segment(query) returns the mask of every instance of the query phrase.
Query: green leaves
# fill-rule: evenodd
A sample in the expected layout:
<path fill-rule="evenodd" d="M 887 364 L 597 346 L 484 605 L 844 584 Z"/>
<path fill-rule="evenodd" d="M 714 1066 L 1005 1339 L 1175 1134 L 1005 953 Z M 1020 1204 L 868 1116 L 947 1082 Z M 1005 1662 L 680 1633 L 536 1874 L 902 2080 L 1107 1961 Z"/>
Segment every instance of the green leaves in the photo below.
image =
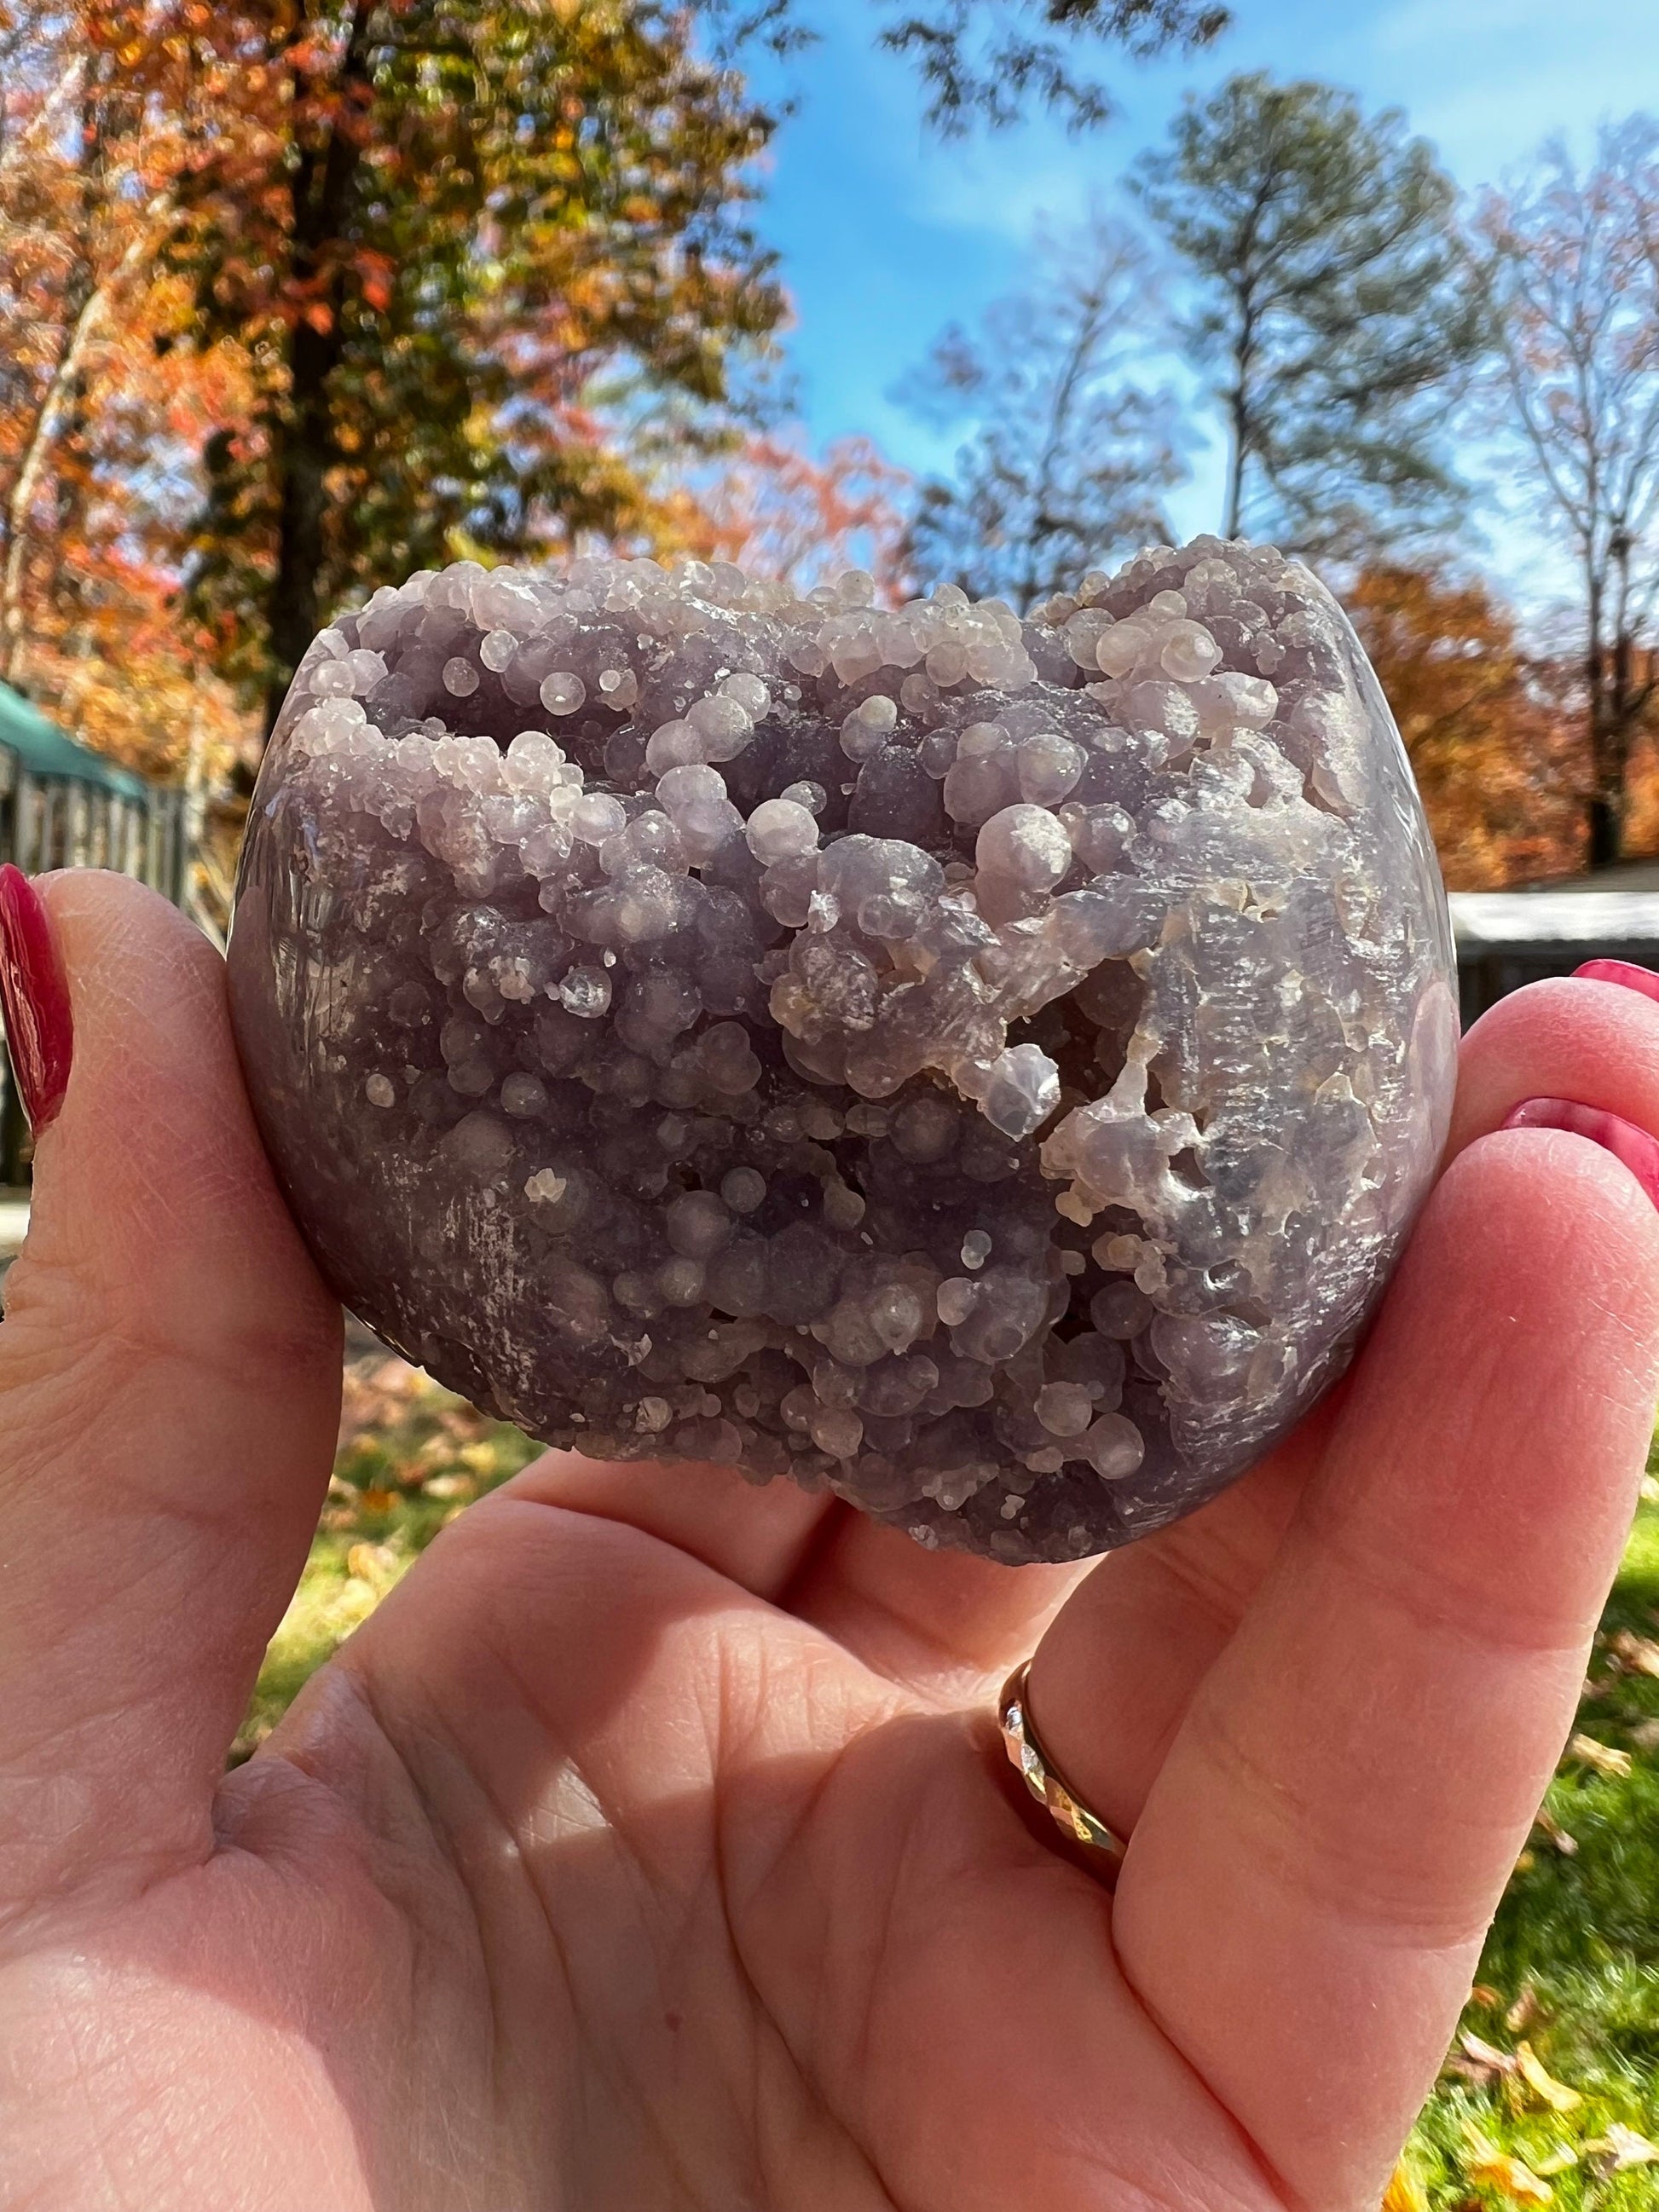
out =
<path fill-rule="evenodd" d="M 885 11 L 896 17 L 881 31 L 880 44 L 915 64 L 928 94 L 927 120 L 945 137 L 960 137 L 977 123 L 1000 129 L 1016 121 L 1034 100 L 1064 117 L 1073 130 L 1097 125 L 1115 113 L 1114 104 L 1100 79 L 1077 69 L 1073 54 L 1079 40 L 1115 41 L 1138 58 L 1148 58 L 1173 46 L 1189 52 L 1212 44 L 1231 21 L 1230 9 L 1200 0 L 1038 0 L 1036 5 L 1005 5 L 991 0 L 937 0 L 929 7 L 916 7 L 906 0 L 882 0 Z"/>
<path fill-rule="evenodd" d="M 1134 181 L 1146 210 L 1196 281 L 1185 333 L 1193 358 L 1216 369 L 1232 447 L 1225 532 L 1279 538 L 1301 550 L 1352 556 L 1388 537 L 1391 544 L 1443 528 L 1456 514 L 1463 495 L 1445 453 L 1445 413 L 1488 336 L 1479 288 L 1470 284 L 1455 226 L 1455 192 L 1424 140 L 1410 137 L 1397 110 L 1367 118 L 1350 94 L 1316 82 L 1277 84 L 1261 74 L 1235 76 L 1206 103 L 1188 99 L 1165 150 L 1143 161 Z"/>
<path fill-rule="evenodd" d="M 185 259 L 195 283 L 204 341 L 234 339 L 264 366 L 258 417 L 221 441 L 192 581 L 194 604 L 222 629 L 235 670 L 275 700 L 326 610 L 392 574 L 447 559 L 461 544 L 502 556 L 556 550 L 582 530 L 650 545 L 655 527 L 650 483 L 621 453 L 588 398 L 596 376 L 617 367 L 723 419 L 730 405 L 733 355 L 764 344 L 783 311 L 771 258 L 745 223 L 751 164 L 771 127 L 738 80 L 698 60 L 684 20 L 618 0 L 527 5 L 525 0 L 336 0 L 310 8 L 299 28 L 273 0 L 238 0 L 211 32 L 222 95 L 193 174 Z"/>

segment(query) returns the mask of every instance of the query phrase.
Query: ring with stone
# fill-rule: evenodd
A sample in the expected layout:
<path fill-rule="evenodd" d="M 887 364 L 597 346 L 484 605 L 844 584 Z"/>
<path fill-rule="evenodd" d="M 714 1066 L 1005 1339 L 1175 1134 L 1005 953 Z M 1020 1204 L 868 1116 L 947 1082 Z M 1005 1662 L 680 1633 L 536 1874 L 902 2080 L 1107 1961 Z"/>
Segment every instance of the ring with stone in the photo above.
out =
<path fill-rule="evenodd" d="M 1059 1772 L 1036 1735 L 1025 1695 L 1030 1663 L 1029 1657 L 1008 1677 L 999 1698 L 998 1723 L 1009 1761 L 1021 1773 L 1030 1794 L 1045 1807 L 1064 1834 L 1087 1850 L 1091 1868 L 1110 1886 L 1114 1886 L 1126 1852 L 1126 1844 L 1096 1814 L 1085 1805 Z"/>

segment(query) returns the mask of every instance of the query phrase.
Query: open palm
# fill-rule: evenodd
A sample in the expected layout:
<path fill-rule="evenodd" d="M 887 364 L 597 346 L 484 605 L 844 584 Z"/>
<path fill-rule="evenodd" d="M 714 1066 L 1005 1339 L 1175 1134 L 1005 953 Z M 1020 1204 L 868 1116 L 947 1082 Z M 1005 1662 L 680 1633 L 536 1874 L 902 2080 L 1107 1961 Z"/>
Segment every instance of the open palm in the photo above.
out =
<path fill-rule="evenodd" d="M 1483 1929 L 1560 1746 L 1647 1443 L 1659 1340 L 1659 1216 L 1623 1166 L 1578 1137 L 1498 1126 L 1523 1097 L 1565 1095 L 1659 1129 L 1659 1005 L 1601 982 L 1550 984 L 1505 1003 L 1467 1045 L 1454 1165 L 1441 1182 L 1351 1382 L 1273 1462 L 1190 1522 L 1091 1570 L 1010 1570 L 920 1549 L 836 1505 L 711 1469 L 602 1468 L 550 1455 L 454 1523 L 244 1768 L 222 1771 L 262 1649 L 296 1581 L 327 1476 L 338 1401 L 339 1326 L 270 1184 L 229 1049 L 219 963 L 168 908 L 119 879 L 75 875 L 46 886 L 75 999 L 75 1069 L 64 1113 L 40 1144 L 34 1225 L 0 1328 L 0 2130 L 6 2207 L 307 2212 L 985 2211 L 1373 2207 L 1465 1994 Z M 1000 1677 L 1039 1643 L 1030 1698 L 1048 1748 L 1132 1848 L 1113 1899 L 1011 1790 L 991 1719 Z"/>

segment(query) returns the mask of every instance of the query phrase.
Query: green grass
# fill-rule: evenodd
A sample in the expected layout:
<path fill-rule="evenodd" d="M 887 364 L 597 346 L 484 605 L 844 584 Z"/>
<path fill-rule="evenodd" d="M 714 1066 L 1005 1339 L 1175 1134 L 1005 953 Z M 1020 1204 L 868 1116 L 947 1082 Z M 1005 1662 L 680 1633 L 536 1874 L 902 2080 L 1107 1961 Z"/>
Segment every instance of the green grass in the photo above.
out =
<path fill-rule="evenodd" d="M 442 1527 L 471 1500 L 522 1468 L 540 1449 L 511 1425 L 488 1419 L 400 1360 L 373 1356 L 348 1367 L 340 1446 L 328 1498 L 300 1585 L 270 1644 L 231 1757 L 243 1759 L 270 1731 L 307 1679 L 365 1618 Z"/>
<path fill-rule="evenodd" d="M 1659 1483 L 1650 1480 L 1597 1642 L 1577 1729 L 1603 1748 L 1605 1771 L 1570 1752 L 1553 1784 L 1542 1822 L 1517 1866 L 1487 1942 L 1474 1997 L 1390 2196 L 1389 2212 L 1494 2212 L 1494 2208 L 1548 2203 L 1565 2212 L 1659 2212 Z M 305 1680 L 369 1613 L 447 1520 L 529 1461 L 536 1449 L 516 1428 L 487 1419 L 400 1361 L 374 1356 L 349 1367 L 340 1450 L 327 1504 L 300 1588 L 271 1644 L 233 1757 L 246 1757 L 277 1720 Z M 1655 2163 L 1620 2166 L 1646 2140 L 1655 2147 Z"/>
<path fill-rule="evenodd" d="M 1565 2212 L 1659 2207 L 1659 1489 L 1650 1481 L 1603 1619 L 1577 1722 L 1577 1732 L 1614 1754 L 1607 1772 L 1570 1750 L 1550 1790 L 1542 1820 L 1516 1867 L 1486 1943 L 1479 1980 L 1461 2033 L 1479 2041 L 1456 2045 L 1415 2134 L 1406 2167 L 1434 2210 L 1551 2201 Z M 1476 2137 L 1520 2162 L 1551 2195 L 1534 2194 L 1523 2170 L 1508 2173 L 1481 2156 Z M 1545 2069 L 1533 2084 L 1511 2063 L 1524 2047 Z M 1654 2163 L 1617 2165 L 1641 2155 L 1638 2137 L 1654 2144 Z"/>

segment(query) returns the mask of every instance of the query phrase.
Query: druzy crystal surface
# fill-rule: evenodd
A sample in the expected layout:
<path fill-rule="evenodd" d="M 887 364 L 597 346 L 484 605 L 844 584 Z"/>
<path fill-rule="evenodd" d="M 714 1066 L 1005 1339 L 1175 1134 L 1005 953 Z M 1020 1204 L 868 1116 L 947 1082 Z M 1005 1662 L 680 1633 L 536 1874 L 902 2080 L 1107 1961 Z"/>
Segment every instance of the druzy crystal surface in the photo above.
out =
<path fill-rule="evenodd" d="M 1271 549 L 1211 539 L 1147 553 L 1021 617 L 952 588 L 890 609 L 859 573 L 800 596 L 728 566 L 586 560 L 548 574 L 462 564 L 386 589 L 319 636 L 295 680 L 256 792 L 230 953 L 234 1018 L 258 1115 L 297 1216 L 337 1291 L 384 1336 L 450 1385 L 544 1438 L 592 1455 L 720 1462 L 838 1493 L 919 1538 L 1014 1561 L 1074 1558 L 1127 1540 L 1192 1508 L 1255 1461 L 1342 1366 L 1431 1174 L 1449 1106 L 1455 1025 L 1445 903 L 1399 737 L 1346 620 L 1309 570 Z"/>

